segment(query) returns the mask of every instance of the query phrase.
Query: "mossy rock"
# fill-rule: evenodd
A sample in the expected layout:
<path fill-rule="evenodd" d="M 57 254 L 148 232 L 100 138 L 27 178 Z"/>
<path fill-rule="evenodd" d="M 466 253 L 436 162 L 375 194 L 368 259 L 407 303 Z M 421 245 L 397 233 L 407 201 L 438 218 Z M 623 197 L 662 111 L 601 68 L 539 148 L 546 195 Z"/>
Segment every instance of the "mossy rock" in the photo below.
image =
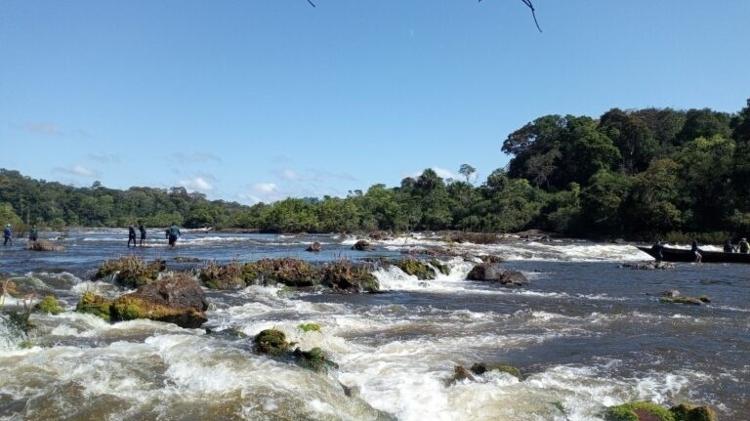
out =
<path fill-rule="evenodd" d="M 441 273 L 446 276 L 448 276 L 451 274 L 451 270 L 449 266 L 436 259 L 432 259 L 429 264 Z"/>
<path fill-rule="evenodd" d="M 284 333 L 275 329 L 267 329 L 269 330 L 264 330 L 255 336 L 254 341 L 254 348 L 257 353 L 275 356 L 280 356 L 286 353 L 291 345 L 287 341 Z"/>
<path fill-rule="evenodd" d="M 607 409 L 605 416 L 606 421 L 678 421 L 671 411 L 659 405 L 649 402 L 634 402 L 612 407 Z"/>
<path fill-rule="evenodd" d="M 223 266 L 219 265 L 214 262 L 210 262 L 200 271 L 199 278 L 207 288 L 219 290 L 236 290 L 245 288 L 246 284 L 244 273 L 243 266 L 237 263 L 233 263 Z"/>
<path fill-rule="evenodd" d="M 128 294 L 119 298 L 112 303 L 111 309 L 112 321 L 125 321 L 141 319 L 146 319 L 169 323 L 173 323 L 185 328 L 197 328 L 207 321 L 205 314 L 195 309 L 163 305 L 141 297 L 136 296 L 132 294 Z"/>
<path fill-rule="evenodd" d="M 292 356 L 297 364 L 302 367 L 317 372 L 326 372 L 331 369 L 335 369 L 339 366 L 334 362 L 328 359 L 324 351 L 320 348 L 316 347 L 308 351 L 302 351 L 298 348 L 293 352 Z"/>
<path fill-rule="evenodd" d="M 380 290 L 379 282 L 375 276 L 370 272 L 369 268 L 362 265 L 355 265 L 349 261 L 340 261 L 325 265 L 322 271 L 322 284 L 339 292 L 363 292 L 374 293 Z"/>
<path fill-rule="evenodd" d="M 55 315 L 62 313 L 64 310 L 62 306 L 59 303 L 55 296 L 51 295 L 48 295 L 41 300 L 35 307 L 36 310 L 43 313 Z"/>
<path fill-rule="evenodd" d="M 64 247 L 60 245 L 48 241 L 42 240 L 34 241 L 29 242 L 26 248 L 31 251 L 51 252 L 55 252 L 64 251 Z"/>
<path fill-rule="evenodd" d="M 92 314 L 101 318 L 107 321 L 111 321 L 111 311 L 112 301 L 104 298 L 89 291 L 89 292 L 84 293 L 76 308 L 76 312 Z"/>
<path fill-rule="evenodd" d="M 297 259 L 286 258 L 284 259 L 265 259 L 250 263 L 245 264 L 242 269 L 243 278 L 247 284 L 252 284 L 258 282 L 262 284 L 271 284 L 280 283 L 292 287 L 309 287 L 318 284 L 320 279 L 320 273 L 317 268 L 307 262 Z"/>
<path fill-rule="evenodd" d="M 166 265 L 164 261 L 155 261 L 148 263 L 136 256 L 123 256 L 121 258 L 104 262 L 99 268 L 94 277 L 96 279 L 102 279 L 109 276 L 114 276 L 114 280 L 121 285 L 131 288 L 137 288 L 155 281 L 158 277 L 160 272 L 166 270 Z"/>
<path fill-rule="evenodd" d="M 304 323 L 299 325 L 298 326 L 298 330 L 299 329 L 306 333 L 313 332 L 319 332 L 321 331 L 321 327 L 319 324 L 315 323 Z"/>
<path fill-rule="evenodd" d="M 403 272 L 420 280 L 433 280 L 437 277 L 436 272 L 430 265 L 415 259 L 405 259 L 395 263 L 396 266 L 400 268 Z"/>
<path fill-rule="evenodd" d="M 478 364 L 474 364 L 471 368 L 471 372 L 477 375 L 483 375 L 488 372 L 494 371 L 506 373 L 517 378 L 522 381 L 525 379 L 521 371 L 517 368 L 513 366 L 504 364 L 486 364 L 480 363 Z"/>
<path fill-rule="evenodd" d="M 714 411 L 710 408 L 706 406 L 694 406 L 686 404 L 681 404 L 670 409 L 676 421 L 715 421 L 718 419 Z"/>

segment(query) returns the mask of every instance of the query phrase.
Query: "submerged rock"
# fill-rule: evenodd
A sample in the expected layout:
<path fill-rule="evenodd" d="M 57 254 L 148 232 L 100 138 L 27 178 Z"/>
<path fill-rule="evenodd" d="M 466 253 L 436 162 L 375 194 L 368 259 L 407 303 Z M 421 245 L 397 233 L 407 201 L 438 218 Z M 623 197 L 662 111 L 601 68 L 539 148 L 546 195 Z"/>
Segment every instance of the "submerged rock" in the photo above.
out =
<path fill-rule="evenodd" d="M 710 298 L 706 296 L 696 297 L 684 296 L 677 290 L 670 290 L 663 293 L 660 299 L 660 303 L 674 304 L 700 305 L 711 302 Z"/>
<path fill-rule="evenodd" d="M 270 355 L 274 356 L 278 356 L 282 355 L 288 351 L 291 344 L 286 339 L 286 335 L 281 331 L 274 329 L 267 329 L 269 330 L 264 330 L 255 336 L 254 341 L 254 349 L 257 353 Z"/>
<path fill-rule="evenodd" d="M 497 264 L 482 263 L 474 267 L 467 276 L 467 280 L 499 283 L 503 286 L 510 287 L 519 287 L 528 285 L 529 281 L 521 272 L 508 270 Z"/>
<path fill-rule="evenodd" d="M 626 268 L 634 270 L 671 270 L 676 268 L 675 263 L 665 262 L 658 262 L 655 261 L 651 262 L 645 262 L 625 263 L 620 265 L 621 268 Z"/>
<path fill-rule="evenodd" d="M 309 246 L 306 250 L 308 252 L 315 252 L 313 253 L 321 252 L 322 250 L 322 246 L 319 242 L 315 242 Z"/>
<path fill-rule="evenodd" d="M 462 366 L 455 366 L 453 375 L 446 384 L 450 385 L 467 380 L 472 381 L 476 381 L 476 379 L 469 370 Z"/>
<path fill-rule="evenodd" d="M 156 280 L 161 272 L 166 270 L 166 261 L 159 260 L 148 263 L 136 256 L 125 256 L 118 259 L 106 261 L 98 270 L 93 279 L 102 279 L 109 276 L 114 276 L 114 280 L 121 285 L 131 288 L 136 288 L 150 283 Z"/>
<path fill-rule="evenodd" d="M 711 408 L 704 406 L 695 406 L 683 404 L 667 409 L 659 405 L 649 402 L 633 402 L 608 408 L 604 415 L 606 421 L 716 421 L 717 417 Z"/>
<path fill-rule="evenodd" d="M 362 292 L 374 293 L 379 291 L 380 287 L 377 279 L 370 271 L 367 267 L 360 265 L 355 265 L 349 261 L 340 261 L 325 265 L 322 270 L 322 281 L 324 285 L 336 291 L 353 293 Z"/>
<path fill-rule="evenodd" d="M 177 263 L 198 263 L 202 261 L 201 259 L 196 257 L 177 256 L 172 259 Z"/>
<path fill-rule="evenodd" d="M 64 247 L 60 245 L 52 243 L 52 242 L 44 240 L 38 240 L 36 241 L 30 241 L 27 245 L 27 250 L 35 251 L 48 252 L 55 252 L 64 251 Z"/>
<path fill-rule="evenodd" d="M 352 248 L 352 250 L 361 251 L 370 251 L 374 249 L 374 248 L 368 241 L 364 240 L 360 240 L 356 242 Z"/>
<path fill-rule="evenodd" d="M 513 366 L 504 364 L 489 364 L 480 363 L 474 364 L 471 368 L 471 372 L 477 375 L 483 375 L 488 372 L 494 371 L 506 373 L 519 379 L 520 380 L 524 380 L 524 377 L 519 369 Z"/>
<path fill-rule="evenodd" d="M 326 372 L 330 369 L 337 369 L 339 365 L 329 359 L 321 348 L 316 347 L 308 351 L 303 351 L 299 348 L 296 348 L 292 354 L 292 356 L 296 363 L 301 367 L 309 369 L 316 372 Z"/>
<path fill-rule="evenodd" d="M 209 262 L 206 266 L 201 269 L 198 277 L 207 288 L 221 290 L 236 290 L 246 288 L 245 274 L 242 265 L 235 263 L 231 263 L 222 267 L 214 262 Z"/>

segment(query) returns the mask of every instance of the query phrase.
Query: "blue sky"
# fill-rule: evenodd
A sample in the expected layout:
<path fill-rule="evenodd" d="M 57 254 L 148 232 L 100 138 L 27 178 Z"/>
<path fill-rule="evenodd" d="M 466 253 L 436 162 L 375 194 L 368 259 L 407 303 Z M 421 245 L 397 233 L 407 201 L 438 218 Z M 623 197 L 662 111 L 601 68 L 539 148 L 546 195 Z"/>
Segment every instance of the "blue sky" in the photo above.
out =
<path fill-rule="evenodd" d="M 708 107 L 731 112 L 741 109 L 750 93 L 750 0 L 662 0 L 597 1 L 591 0 L 535 0 L 544 33 L 539 34 L 521 0 L 449 1 L 405 0 L 318 0 L 314 9 L 304 0 L 192 1 L 117 0 L 59 1 L 2 0 L 0 8 L 0 165 L 34 177 L 87 186 L 97 179 L 111 187 L 182 185 L 214 197 L 249 203 L 291 196 L 338 195 L 376 183 L 392 184 L 429 166 L 452 173 L 463 163 L 474 164 L 482 177 L 508 162 L 499 147 L 506 135 L 536 117 L 550 113 L 599 115 L 611 107 Z"/>

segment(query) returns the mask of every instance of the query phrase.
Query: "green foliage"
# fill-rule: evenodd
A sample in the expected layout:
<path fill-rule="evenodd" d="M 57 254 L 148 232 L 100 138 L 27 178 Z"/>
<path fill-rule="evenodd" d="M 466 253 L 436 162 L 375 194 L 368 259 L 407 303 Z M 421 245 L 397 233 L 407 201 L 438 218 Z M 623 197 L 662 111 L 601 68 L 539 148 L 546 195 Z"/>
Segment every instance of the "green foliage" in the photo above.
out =
<path fill-rule="evenodd" d="M 750 99 L 747 107 L 735 115 L 704 109 L 681 111 L 669 109 L 609 110 L 597 119 L 586 116 L 543 115 L 508 135 L 501 150 L 512 157 L 506 169 L 495 170 L 478 186 L 470 184 L 477 169 L 465 163 L 458 170 L 466 181 L 444 180 L 429 168 L 420 175 L 406 178 L 394 189 L 381 184 L 351 192 L 346 198 L 288 199 L 274 203 L 249 206 L 220 201 L 209 201 L 201 194 L 187 192 L 184 188 L 158 189 L 135 187 L 123 191 L 107 188 L 98 183 L 84 189 L 24 177 L 16 171 L 0 170 L 0 219 L 13 224 L 31 221 L 59 228 L 65 225 L 105 226 L 126 225 L 140 219 L 150 227 L 164 227 L 176 223 L 191 227 L 235 227 L 270 232 L 329 232 L 447 230 L 499 233 L 536 228 L 573 236 L 651 238 L 670 232 L 708 233 L 725 231 L 735 237 L 747 236 L 750 226 Z"/>
<path fill-rule="evenodd" d="M 54 295 L 48 295 L 43 298 L 36 306 L 37 310 L 43 313 L 55 315 L 62 313 L 64 310 Z"/>
<path fill-rule="evenodd" d="M 114 275 L 114 280 L 121 285 L 132 288 L 136 288 L 151 283 L 157 279 L 161 271 L 165 270 L 165 265 L 163 261 L 156 261 L 148 263 L 136 256 L 124 256 L 117 259 L 105 261 L 99 268 L 93 278 L 100 279 Z"/>
<path fill-rule="evenodd" d="M 638 413 L 648 414 L 653 419 L 660 421 L 676 421 L 674 416 L 669 410 L 658 405 L 648 402 L 635 402 L 617 406 L 610 408 L 606 411 L 605 418 L 608 421 L 639 421 Z"/>
<path fill-rule="evenodd" d="M 311 332 L 319 332 L 321 331 L 321 327 L 319 324 L 315 323 L 304 323 L 299 325 L 298 326 L 298 330 L 299 329 L 306 333 Z"/>
<path fill-rule="evenodd" d="M 241 264 L 234 262 L 224 266 L 219 265 L 214 262 L 209 262 L 206 266 L 201 269 L 199 274 L 199 278 L 207 288 L 221 290 L 235 290 L 244 288 L 246 285 L 244 268 Z"/>
<path fill-rule="evenodd" d="M 420 280 L 434 280 L 437 275 L 435 269 L 429 265 L 416 259 L 404 259 L 395 263 L 395 266 L 399 267 L 403 272 Z"/>
<path fill-rule="evenodd" d="M 255 336 L 254 341 L 254 348 L 257 353 L 278 356 L 284 354 L 291 345 L 286 341 L 286 337 L 284 333 L 278 330 L 272 329 L 268 330 L 264 330 Z"/>
<path fill-rule="evenodd" d="M 92 314 L 101 318 L 107 321 L 111 321 L 111 313 L 112 301 L 97 295 L 89 291 L 84 293 L 76 307 L 76 311 L 82 313 Z"/>

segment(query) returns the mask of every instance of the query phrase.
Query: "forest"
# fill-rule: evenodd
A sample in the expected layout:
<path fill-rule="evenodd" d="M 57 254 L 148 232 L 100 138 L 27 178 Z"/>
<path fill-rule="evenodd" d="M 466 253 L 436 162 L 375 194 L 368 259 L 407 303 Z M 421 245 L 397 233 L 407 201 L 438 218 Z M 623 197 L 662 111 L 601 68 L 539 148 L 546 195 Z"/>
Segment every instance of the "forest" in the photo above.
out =
<path fill-rule="evenodd" d="M 599 117 L 545 114 L 508 135 L 500 149 L 511 157 L 508 166 L 493 171 L 482 183 L 472 183 L 475 170 L 469 163 L 459 167 L 464 180 L 442 179 L 430 168 L 415 178 L 405 178 L 397 188 L 378 184 L 364 191 L 351 191 L 347 197 L 293 198 L 250 206 L 207 198 L 199 193 L 191 193 L 180 187 L 168 189 L 133 187 L 127 190 L 108 189 L 97 182 L 85 188 L 32 179 L 12 170 L 0 170 L 0 220 L 17 225 L 34 224 L 55 228 L 74 226 L 101 227 L 124 226 L 139 221 L 158 228 L 174 223 L 187 227 L 242 228 L 274 233 L 456 230 L 507 233 L 533 228 L 571 237 L 652 239 L 688 235 L 713 239 L 746 234 L 750 228 L 750 100 L 745 108 L 734 114 L 705 109 L 680 110 L 651 108 L 634 110 L 611 109 Z"/>

